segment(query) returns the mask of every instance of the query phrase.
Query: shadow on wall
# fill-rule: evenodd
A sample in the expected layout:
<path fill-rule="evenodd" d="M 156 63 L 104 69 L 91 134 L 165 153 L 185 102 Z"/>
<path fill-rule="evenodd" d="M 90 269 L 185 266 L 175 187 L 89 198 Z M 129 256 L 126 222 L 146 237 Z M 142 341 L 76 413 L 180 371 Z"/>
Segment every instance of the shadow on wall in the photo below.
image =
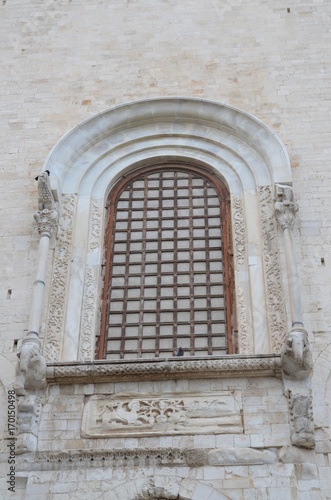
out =
<path fill-rule="evenodd" d="M 0 415 L 0 454 L 6 450 L 6 443 L 4 439 L 7 435 L 7 412 L 8 400 L 7 396 L 8 390 L 12 389 L 15 381 L 15 365 L 11 362 L 3 355 L 1 355 L 0 358 L 1 373 L 0 388 L 0 407 L 3 410 Z"/>
<path fill-rule="evenodd" d="M 312 384 L 313 393 L 314 413 L 315 428 L 321 432 L 327 432 L 327 439 L 331 439 L 331 362 L 331 347 L 330 345 L 320 352 L 315 360 Z"/>

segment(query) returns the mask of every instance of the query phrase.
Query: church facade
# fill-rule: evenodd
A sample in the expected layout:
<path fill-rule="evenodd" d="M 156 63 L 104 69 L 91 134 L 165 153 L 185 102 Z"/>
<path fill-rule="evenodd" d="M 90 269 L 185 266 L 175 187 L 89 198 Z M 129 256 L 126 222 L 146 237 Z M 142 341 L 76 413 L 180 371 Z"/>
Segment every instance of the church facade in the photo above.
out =
<path fill-rule="evenodd" d="M 2 150 L 1 337 L 1 494 L 4 498 L 209 499 L 328 499 L 331 488 L 330 395 L 331 343 L 329 339 L 330 177 L 328 138 L 330 134 L 329 64 L 330 8 L 325 2 L 266 3 L 171 1 L 93 1 L 83 6 L 74 0 L 1 4 L 6 65 L 2 88 Z"/>

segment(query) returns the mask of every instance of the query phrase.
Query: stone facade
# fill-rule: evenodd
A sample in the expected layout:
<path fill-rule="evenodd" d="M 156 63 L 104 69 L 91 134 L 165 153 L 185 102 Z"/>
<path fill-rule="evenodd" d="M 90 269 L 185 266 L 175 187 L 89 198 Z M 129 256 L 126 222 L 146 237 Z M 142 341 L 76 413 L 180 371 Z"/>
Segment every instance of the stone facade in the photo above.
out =
<path fill-rule="evenodd" d="M 0 7 L 4 70 L 1 75 L 1 188 L 0 397 L 1 476 L 0 489 L 3 498 L 208 499 L 331 499 L 330 386 L 331 354 L 330 329 L 330 182 L 329 151 L 330 123 L 330 4 L 325 1 L 268 2 L 173 0 L 126 1 L 30 0 L 3 1 Z M 218 359 L 154 361 L 142 364 L 93 362 L 95 332 L 98 328 L 105 199 L 112 184 L 126 171 L 159 158 L 192 161 L 226 178 L 231 193 L 238 355 Z M 11 438 L 15 436 L 15 494 L 7 489 Z M 12 432 L 12 400 L 16 388 L 16 429 Z M 52 175 L 37 182 L 33 179 L 48 167 Z"/>

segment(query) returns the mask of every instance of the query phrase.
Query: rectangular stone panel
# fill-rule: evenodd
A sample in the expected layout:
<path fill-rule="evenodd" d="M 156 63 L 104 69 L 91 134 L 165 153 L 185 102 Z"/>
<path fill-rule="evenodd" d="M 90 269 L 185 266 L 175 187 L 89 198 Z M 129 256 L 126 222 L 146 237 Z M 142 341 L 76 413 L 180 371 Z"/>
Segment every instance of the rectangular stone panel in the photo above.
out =
<path fill-rule="evenodd" d="M 86 399 L 83 415 L 82 426 L 82 436 L 89 438 L 101 438 L 119 436 L 144 436 L 202 434 L 238 434 L 243 433 L 242 420 L 242 404 L 240 392 L 223 391 L 206 396 L 201 394 L 184 393 L 156 395 L 144 394 L 135 395 L 117 394 L 113 396 L 107 395 L 94 395 Z"/>

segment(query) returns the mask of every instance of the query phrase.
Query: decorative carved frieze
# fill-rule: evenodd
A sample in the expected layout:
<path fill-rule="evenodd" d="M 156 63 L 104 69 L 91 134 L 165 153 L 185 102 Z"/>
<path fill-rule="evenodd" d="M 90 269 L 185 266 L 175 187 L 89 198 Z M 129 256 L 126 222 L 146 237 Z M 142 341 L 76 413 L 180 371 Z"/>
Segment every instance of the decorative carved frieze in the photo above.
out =
<path fill-rule="evenodd" d="M 53 278 L 51 288 L 48 320 L 46 334 L 45 349 L 45 353 L 47 360 L 54 361 L 59 359 L 61 350 L 64 325 L 64 319 L 66 307 L 66 298 L 70 264 L 71 248 L 73 228 L 73 222 L 76 200 L 76 195 L 62 195 L 61 214 L 59 223 L 58 238 L 55 252 Z"/>
<path fill-rule="evenodd" d="M 274 215 L 272 190 L 270 186 L 259 187 L 260 207 L 262 230 L 263 259 L 264 263 L 267 294 L 267 299 L 268 317 L 270 328 L 272 348 L 274 352 L 279 353 L 282 348 L 287 330 L 286 319 L 286 315 L 282 282 L 278 239 L 277 234 L 276 220 Z"/>
<path fill-rule="evenodd" d="M 94 275 L 92 266 L 87 265 L 85 274 L 84 287 L 82 310 L 81 328 L 80 339 L 79 354 L 78 358 L 82 361 L 90 361 L 93 359 L 95 338 L 96 334 L 95 329 L 95 319 L 97 291 L 96 286 L 97 281 Z M 92 251 L 100 247 L 101 229 L 101 214 L 98 203 L 92 200 L 89 233 L 88 251 Z"/>
<path fill-rule="evenodd" d="M 296 214 L 298 210 L 298 204 L 294 201 L 293 190 L 290 186 L 277 184 L 275 187 L 275 201 L 274 205 L 276 217 L 279 224 L 284 231 L 286 228 L 293 229 Z"/>
<path fill-rule="evenodd" d="M 94 383 L 115 381 L 152 379 L 185 378 L 205 378 L 237 376 L 280 376 L 281 362 L 279 355 L 255 355 L 253 356 L 226 356 L 215 359 L 205 359 L 199 360 L 195 359 L 180 361 L 176 358 L 170 359 L 160 359 L 156 361 L 135 361 L 131 363 L 125 362 L 100 361 L 89 363 L 49 363 L 47 369 L 47 378 L 49 382 L 54 381 L 62 384 L 81 383 Z"/>
<path fill-rule="evenodd" d="M 28 458 L 20 459 L 20 470 L 35 470 L 42 471 L 46 470 L 77 469 L 88 469 L 106 467 L 110 469 L 140 467 L 138 468 L 153 467 L 167 467 L 171 466 L 182 467 L 200 467 L 207 465 L 223 467 L 227 465 L 245 465 L 270 464 L 278 462 L 278 455 L 283 456 L 284 448 L 277 454 L 277 449 L 259 449 L 243 447 L 231 448 L 202 449 L 178 448 L 172 447 L 170 448 L 137 448 L 133 449 L 123 448 L 104 450 L 97 449 L 91 450 L 76 450 L 55 453 L 51 452 L 37 452 L 32 460 Z"/>
<path fill-rule="evenodd" d="M 242 199 L 234 196 L 232 196 L 231 201 L 231 207 L 233 215 L 234 242 L 235 250 L 235 256 L 237 267 L 241 266 L 244 264 L 246 256 L 246 240 L 245 221 L 243 209 L 243 204 Z"/>
<path fill-rule="evenodd" d="M 84 361 L 91 361 L 93 358 L 93 353 L 95 333 L 95 302 L 97 294 L 96 290 L 95 279 L 92 266 L 87 266 L 86 270 L 84 286 L 83 305 L 81 328 L 81 332 L 79 352 L 79 360 Z"/>
<path fill-rule="evenodd" d="M 34 456 L 34 460 L 26 459 L 20 460 L 20 470 L 58 470 L 72 468 L 87 469 L 107 466 L 108 468 L 171 466 L 180 466 L 199 467 L 205 465 L 207 462 L 208 449 L 197 449 L 175 448 L 156 448 L 122 449 L 124 448 L 105 450 L 84 450 L 54 453 L 44 452 L 37 452 Z"/>
<path fill-rule="evenodd" d="M 98 203 L 95 201 L 92 202 L 91 211 L 90 227 L 89 234 L 89 251 L 95 250 L 96 248 L 100 247 L 101 227 L 101 214 Z"/>
<path fill-rule="evenodd" d="M 236 306 L 238 314 L 238 338 L 239 350 L 241 354 L 253 354 L 253 346 L 252 344 L 253 340 L 252 336 L 249 331 L 248 326 L 247 310 L 244 301 L 244 293 L 242 288 L 238 286 L 236 290 L 237 290 L 237 297 Z"/>
<path fill-rule="evenodd" d="M 84 408 L 82 424 L 82 436 L 91 438 L 121 436 L 146 436 L 167 435 L 243 433 L 241 414 L 242 407 L 240 393 L 234 393 L 229 391 L 205 396 L 198 394 L 176 394 L 176 396 L 157 395 L 153 396 L 140 394 L 131 396 L 116 394 L 116 396 L 102 395 L 95 395 L 88 398 Z"/>

